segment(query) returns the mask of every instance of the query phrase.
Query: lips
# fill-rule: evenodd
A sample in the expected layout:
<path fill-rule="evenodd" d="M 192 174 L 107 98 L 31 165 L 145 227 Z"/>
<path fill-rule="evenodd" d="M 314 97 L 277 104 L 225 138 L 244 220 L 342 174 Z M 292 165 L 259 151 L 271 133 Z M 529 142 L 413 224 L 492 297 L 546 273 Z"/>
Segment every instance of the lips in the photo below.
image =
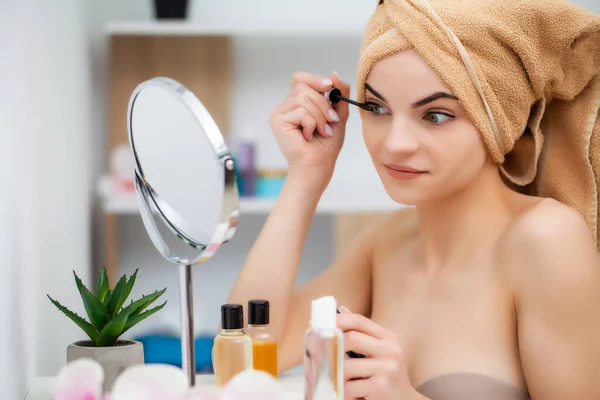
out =
<path fill-rule="evenodd" d="M 410 180 L 415 179 L 421 176 L 427 172 L 408 166 L 399 165 L 395 164 L 384 164 L 385 169 L 387 174 L 391 177 L 397 180 Z"/>
<path fill-rule="evenodd" d="M 394 170 L 404 172 L 406 172 L 421 173 L 426 171 L 419 170 L 409 166 L 398 165 L 396 164 L 390 163 L 388 164 L 383 164 L 387 167 Z"/>

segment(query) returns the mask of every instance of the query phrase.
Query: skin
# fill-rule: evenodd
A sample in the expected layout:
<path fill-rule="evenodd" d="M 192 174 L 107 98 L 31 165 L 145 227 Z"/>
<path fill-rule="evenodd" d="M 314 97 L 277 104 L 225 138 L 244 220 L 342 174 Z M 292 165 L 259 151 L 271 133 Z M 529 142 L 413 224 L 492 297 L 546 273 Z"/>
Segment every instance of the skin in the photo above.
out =
<path fill-rule="evenodd" d="M 275 137 L 290 166 L 283 189 L 232 290 L 229 302 L 245 304 L 254 297 L 271 300 L 271 320 L 279 342 L 280 371 L 284 371 L 302 363 L 303 337 L 310 318 L 310 300 L 331 294 L 348 309 L 338 316 L 338 325 L 344 332 L 346 349 L 365 354 L 367 358 L 344 360 L 346 399 L 424 399 L 415 389 L 432 377 L 459 372 L 472 372 L 488 376 L 528 392 L 532 399 L 600 399 L 600 380 L 596 379 L 595 365 L 600 358 L 600 271 L 595 243 L 579 213 L 553 200 L 520 195 L 505 186 L 477 131 L 461 107 L 460 100 L 442 98 L 415 108 L 412 104 L 436 92 L 453 93 L 414 51 L 405 51 L 378 61 L 369 75 L 368 84 L 385 98 L 384 102 L 367 89 L 368 100 L 378 103 L 378 113 L 363 114 L 363 138 L 386 191 L 395 201 L 416 206 L 399 210 L 364 230 L 355 240 L 349 251 L 315 279 L 295 289 L 294 285 L 304 241 L 319 198 L 328 184 L 343 141 L 349 106 L 343 102 L 336 105 L 337 118 L 329 112 L 331 107 L 321 94 L 334 85 L 349 97 L 349 86 L 334 74 L 327 78 L 304 73 L 295 74 L 289 96 L 273 110 L 270 121 Z M 393 179 L 385 169 L 387 164 L 407 165 L 426 172 L 411 181 Z M 269 282 L 256 276 L 271 276 Z"/>

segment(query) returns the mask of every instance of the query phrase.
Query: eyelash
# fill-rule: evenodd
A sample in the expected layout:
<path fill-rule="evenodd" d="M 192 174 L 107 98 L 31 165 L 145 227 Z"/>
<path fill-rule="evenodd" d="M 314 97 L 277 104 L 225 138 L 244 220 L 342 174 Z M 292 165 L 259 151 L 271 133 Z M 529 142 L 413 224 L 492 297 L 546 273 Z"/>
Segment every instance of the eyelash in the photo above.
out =
<path fill-rule="evenodd" d="M 425 115 L 435 114 L 440 115 L 444 115 L 442 116 L 448 117 L 448 121 L 447 121 L 440 123 L 436 123 L 430 122 L 433 124 L 438 126 L 450 121 L 451 121 L 456 117 L 453 115 L 445 112 L 437 111 L 428 111 Z M 387 109 L 384 106 L 374 101 L 367 101 L 365 104 L 380 110 L 383 109 Z M 376 117 L 379 116 L 386 114 L 384 112 L 380 112 L 372 111 L 371 114 Z"/>

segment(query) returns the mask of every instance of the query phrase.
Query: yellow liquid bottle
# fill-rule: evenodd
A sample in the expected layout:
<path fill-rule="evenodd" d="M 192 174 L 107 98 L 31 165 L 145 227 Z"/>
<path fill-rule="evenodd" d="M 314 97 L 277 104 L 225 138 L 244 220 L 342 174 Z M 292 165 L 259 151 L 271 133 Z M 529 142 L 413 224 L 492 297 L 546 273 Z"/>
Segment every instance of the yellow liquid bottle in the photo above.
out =
<path fill-rule="evenodd" d="M 276 338 L 272 330 L 269 325 L 269 302 L 265 300 L 251 300 L 248 304 L 248 319 L 249 325 L 247 331 L 252 341 L 253 365 L 253 369 L 263 371 L 269 373 L 276 379 L 278 378 L 278 347 Z"/>
<path fill-rule="evenodd" d="M 215 383 L 217 387 L 222 387 L 233 377 L 244 370 L 252 368 L 252 342 L 250 336 L 243 332 L 243 309 L 241 305 L 235 304 L 227 304 L 222 306 L 221 310 L 222 316 L 222 330 L 216 337 L 214 341 L 213 352 L 213 365 L 215 376 Z"/>

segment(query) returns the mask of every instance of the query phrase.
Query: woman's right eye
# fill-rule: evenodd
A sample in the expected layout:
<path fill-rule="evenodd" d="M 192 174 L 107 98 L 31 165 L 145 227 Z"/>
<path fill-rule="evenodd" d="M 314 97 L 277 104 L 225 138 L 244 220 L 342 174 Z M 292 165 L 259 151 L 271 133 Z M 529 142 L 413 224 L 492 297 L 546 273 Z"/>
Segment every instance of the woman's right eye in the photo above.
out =
<path fill-rule="evenodd" d="M 365 104 L 369 106 L 372 110 L 370 112 L 376 116 L 388 114 L 390 113 L 388 109 L 382 105 L 378 103 L 371 101 L 367 101 Z"/>

